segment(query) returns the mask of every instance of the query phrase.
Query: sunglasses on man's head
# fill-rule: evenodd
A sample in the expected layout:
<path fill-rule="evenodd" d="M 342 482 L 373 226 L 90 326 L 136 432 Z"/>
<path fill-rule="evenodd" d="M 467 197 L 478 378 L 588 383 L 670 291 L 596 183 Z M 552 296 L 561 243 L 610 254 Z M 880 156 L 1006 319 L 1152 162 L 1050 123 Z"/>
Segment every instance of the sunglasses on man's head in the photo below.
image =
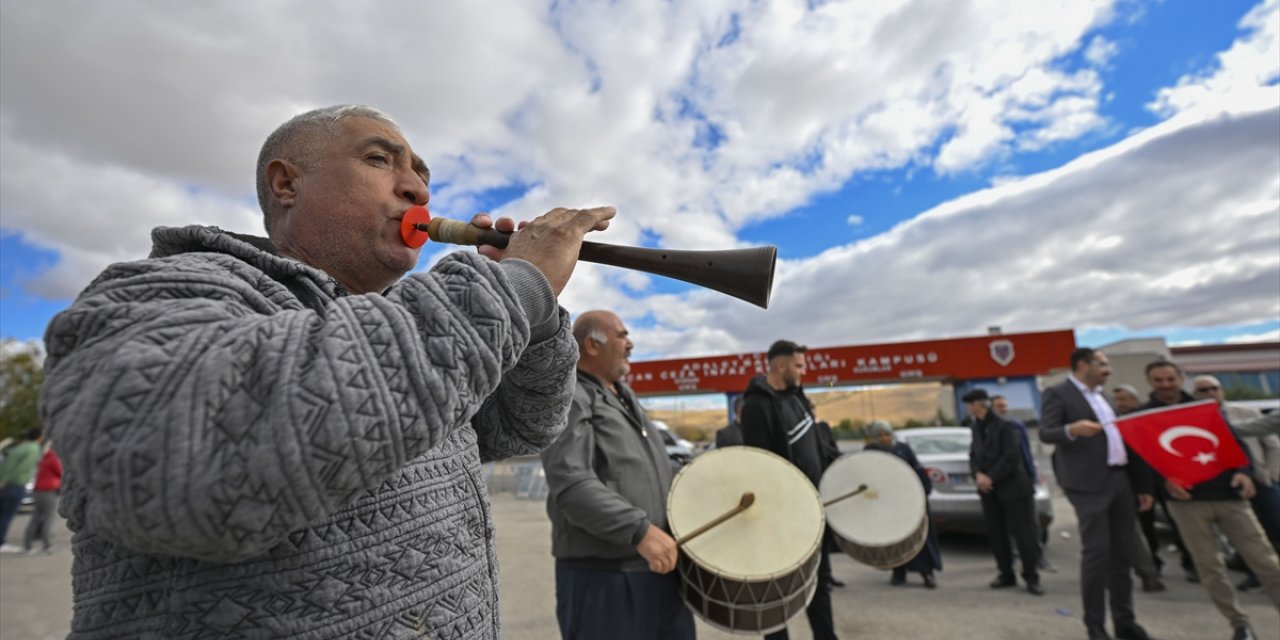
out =
<path fill-rule="evenodd" d="M 1209 386 L 1207 387 L 1197 387 L 1194 391 L 1198 393 L 1207 393 L 1217 391 L 1221 388 L 1217 386 Z"/>

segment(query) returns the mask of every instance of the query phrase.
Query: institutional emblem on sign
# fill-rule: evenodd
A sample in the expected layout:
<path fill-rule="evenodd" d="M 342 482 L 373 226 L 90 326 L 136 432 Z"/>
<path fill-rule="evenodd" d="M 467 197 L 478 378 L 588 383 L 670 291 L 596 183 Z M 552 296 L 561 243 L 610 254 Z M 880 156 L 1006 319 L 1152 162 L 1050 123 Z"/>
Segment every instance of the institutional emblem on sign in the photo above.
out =
<path fill-rule="evenodd" d="M 989 345 L 990 355 L 995 362 L 1002 366 L 1007 366 L 1011 363 L 1015 356 L 1014 344 L 1010 340 L 1004 339 L 992 341 Z"/>

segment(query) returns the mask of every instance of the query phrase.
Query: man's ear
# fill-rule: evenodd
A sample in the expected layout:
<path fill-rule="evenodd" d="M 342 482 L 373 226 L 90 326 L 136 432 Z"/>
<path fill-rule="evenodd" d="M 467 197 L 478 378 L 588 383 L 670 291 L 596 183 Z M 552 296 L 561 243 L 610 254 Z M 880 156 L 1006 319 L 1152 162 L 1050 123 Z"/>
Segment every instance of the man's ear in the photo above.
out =
<path fill-rule="evenodd" d="M 288 161 L 280 159 L 274 159 L 266 166 L 266 175 L 269 188 L 274 198 L 280 203 L 281 207 L 287 209 L 292 207 L 296 202 L 302 179 L 302 173 L 299 167 Z"/>
<path fill-rule="evenodd" d="M 589 336 L 584 339 L 580 345 L 580 349 L 581 353 L 592 356 L 599 354 L 600 347 L 599 343 L 594 339 Z"/>

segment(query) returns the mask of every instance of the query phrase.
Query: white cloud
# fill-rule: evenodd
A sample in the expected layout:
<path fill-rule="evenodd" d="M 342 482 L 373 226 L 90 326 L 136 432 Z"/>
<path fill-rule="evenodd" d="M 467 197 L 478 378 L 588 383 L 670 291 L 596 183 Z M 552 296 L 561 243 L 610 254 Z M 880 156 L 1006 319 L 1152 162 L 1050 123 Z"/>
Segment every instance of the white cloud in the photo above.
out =
<path fill-rule="evenodd" d="M 1250 333 L 1233 335 L 1225 338 L 1224 342 L 1229 343 L 1242 343 L 1271 342 L 1280 341 L 1280 329 L 1257 333 Z"/>
<path fill-rule="evenodd" d="M 1110 61 L 1119 51 L 1118 45 L 1099 34 L 1091 39 L 1083 54 L 1085 59 L 1092 65 L 1096 67 L 1105 67 Z"/>
<path fill-rule="evenodd" d="M 277 124 L 301 109 L 338 102 L 368 102 L 397 117 L 437 178 L 433 210 L 467 218 L 480 192 L 521 183 L 537 187 L 497 212 L 528 218 L 559 204 L 616 203 L 622 214 L 603 240 L 628 244 L 656 235 L 666 247 L 737 247 L 736 231 L 744 224 L 786 213 L 861 171 L 920 163 L 958 172 L 1018 145 L 1036 145 L 1092 127 L 1090 88 L 1056 67 L 1090 29 L 1111 19 L 1110 0 L 1062 3 L 1051 9 L 1013 1 L 917 2 L 905 4 L 709 1 L 696 3 L 568 2 L 545 6 L 509 0 L 444 3 L 384 2 L 379 12 L 341 2 L 280 2 L 267 5 L 118 2 L 95 5 L 54 0 L 0 6 L 1 145 L 32 177 L 3 194 L 4 228 L 75 261 L 79 279 L 65 268 L 29 286 L 43 296 L 64 297 L 108 261 L 145 251 L 147 229 L 156 223 L 217 222 L 242 231 L 261 231 L 251 210 L 253 162 L 261 139 Z M 63 224 L 66 199 L 86 200 L 85 183 L 116 194 L 94 203 L 117 243 L 104 251 L 101 225 Z M 947 132 L 957 132 L 936 164 L 925 154 Z M 1018 119 L 1026 133 L 1012 135 L 1001 121 Z"/>
<path fill-rule="evenodd" d="M 1149 107 L 1158 113 L 1168 115 L 1189 111 L 1209 113 L 1253 110 L 1274 102 L 1278 91 L 1276 83 L 1280 80 L 1280 0 L 1265 0 L 1249 11 L 1239 24 L 1245 35 L 1234 42 L 1230 48 L 1216 56 L 1216 64 L 1210 69 L 1181 78 L 1176 86 L 1161 90 Z"/>
<path fill-rule="evenodd" d="M 1064 61 L 1078 53 L 1096 67 L 1115 49 L 1091 31 L 1115 18 L 1112 2 L 924 1 L 897 3 L 712 0 L 694 3 L 564 2 L 546 6 L 509 0 L 361 5 L 340 2 L 216 3 L 80 2 L 0 2 L 0 202 L 5 230 L 62 255 L 59 264 L 27 287 L 46 296 L 66 298 L 110 261 L 145 255 L 152 225 L 197 222 L 257 233 L 252 167 L 262 137 L 301 109 L 339 102 L 370 102 L 396 117 L 435 175 L 432 211 L 466 219 L 483 191 L 519 184 L 533 188 L 494 213 L 526 218 L 558 205 L 616 204 L 621 215 L 598 240 L 628 244 L 655 237 L 670 248 L 736 248 L 742 226 L 784 214 L 866 171 L 911 167 L 955 174 L 1099 129 L 1102 79 L 1094 68 L 1074 69 Z M 929 210 L 885 233 L 778 266 L 772 309 L 766 312 L 710 292 L 658 293 L 647 276 L 583 263 L 561 300 L 571 309 L 609 307 L 635 323 L 639 355 L 695 354 L 757 349 L 784 335 L 817 345 L 975 333 L 994 323 L 1016 330 L 1077 326 L 1207 326 L 1276 317 L 1280 310 L 1280 159 L 1277 127 L 1276 75 L 1277 2 L 1268 0 L 1240 23 L 1246 31 L 1209 73 L 1188 76 L 1155 100 L 1171 120 L 1051 172 L 993 181 L 994 186 Z"/>
<path fill-rule="evenodd" d="M 977 334 L 991 324 L 1010 332 L 1056 328 L 1118 327 L 1138 332 L 1167 327 L 1207 327 L 1274 320 L 1280 312 L 1280 131 L 1276 126 L 1279 104 L 1260 111 L 1205 119 L 1178 117 L 1054 170 L 1018 179 L 942 204 L 878 236 L 828 250 L 809 260 L 779 263 L 772 306 L 768 312 L 698 291 L 678 304 L 650 308 L 664 332 L 704 326 L 707 318 L 716 321 L 715 346 L 685 339 L 680 352 L 695 354 L 759 349 L 782 336 L 821 346 Z M 733 337 L 736 343 L 725 350 L 720 335 Z"/>
<path fill-rule="evenodd" d="M 29 243 L 58 249 L 61 256 L 52 269 L 39 275 L 26 286 L 51 298 L 72 298 L 108 263 L 145 257 L 150 249 L 148 230 L 156 226 L 179 226 L 199 222 L 231 229 L 252 229 L 260 226 L 261 213 L 245 199 L 236 201 L 209 191 L 196 191 L 131 167 L 90 162 L 41 149 L 20 140 L 8 140 L 0 157 L 0 200 L 6 229 L 20 229 Z"/>
<path fill-rule="evenodd" d="M 864 221 L 863 216 L 856 214 L 851 214 L 847 217 L 846 222 L 851 226 L 857 226 L 861 225 Z"/>
<path fill-rule="evenodd" d="M 10 338 L 0 339 L 0 357 L 7 358 L 22 354 L 31 354 L 37 362 L 43 363 L 46 353 L 44 349 L 43 342 L 39 340 L 29 340 L 21 341 Z"/>

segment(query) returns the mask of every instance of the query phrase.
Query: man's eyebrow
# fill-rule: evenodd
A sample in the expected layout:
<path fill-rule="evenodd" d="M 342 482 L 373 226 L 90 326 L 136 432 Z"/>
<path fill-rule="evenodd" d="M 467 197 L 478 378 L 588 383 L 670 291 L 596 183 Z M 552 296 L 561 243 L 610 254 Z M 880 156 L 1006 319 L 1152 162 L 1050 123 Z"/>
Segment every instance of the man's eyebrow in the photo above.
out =
<path fill-rule="evenodd" d="M 407 152 L 407 147 L 384 137 L 374 136 L 363 141 L 361 147 L 376 146 L 394 155 L 401 156 Z M 430 172 L 424 160 L 416 154 L 412 154 L 410 160 L 411 168 L 422 176 L 425 183 L 429 185 L 430 179 Z"/>
<path fill-rule="evenodd" d="M 423 177 L 424 182 L 429 185 L 430 181 L 430 172 L 424 160 L 416 154 L 413 154 L 411 160 L 411 167 Z"/>
<path fill-rule="evenodd" d="M 373 136 L 363 141 L 360 147 L 377 146 L 390 153 L 397 155 L 403 154 L 406 150 L 405 146 L 383 137 L 377 136 Z"/>

